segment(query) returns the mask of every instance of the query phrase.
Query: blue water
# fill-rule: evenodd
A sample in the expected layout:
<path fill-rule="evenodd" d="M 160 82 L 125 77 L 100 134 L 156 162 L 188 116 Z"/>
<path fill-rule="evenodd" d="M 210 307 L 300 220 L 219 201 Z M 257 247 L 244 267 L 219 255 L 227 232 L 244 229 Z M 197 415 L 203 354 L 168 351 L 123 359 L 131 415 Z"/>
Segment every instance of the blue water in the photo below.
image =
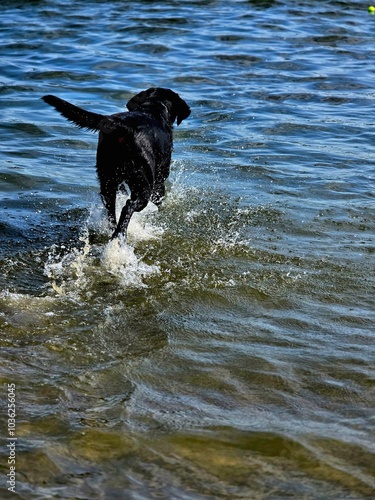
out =
<path fill-rule="evenodd" d="M 375 225 L 374 164 L 374 47 L 375 17 L 367 13 L 368 4 L 358 1 L 129 1 L 3 1 L 1 9 L 1 102 L 0 320 L 2 445 L 0 459 L 0 498 L 14 498 L 8 487 L 7 384 L 16 384 L 16 490 L 21 498 L 108 499 L 362 499 L 375 497 L 374 354 Z M 131 220 L 127 245 L 109 241 L 110 232 L 99 196 L 95 168 L 96 134 L 76 129 L 40 99 L 44 94 L 54 94 L 84 108 L 104 114 L 118 112 L 134 94 L 151 86 L 169 87 L 180 94 L 193 110 L 190 117 L 174 130 L 173 164 L 163 208 L 151 206 Z"/>

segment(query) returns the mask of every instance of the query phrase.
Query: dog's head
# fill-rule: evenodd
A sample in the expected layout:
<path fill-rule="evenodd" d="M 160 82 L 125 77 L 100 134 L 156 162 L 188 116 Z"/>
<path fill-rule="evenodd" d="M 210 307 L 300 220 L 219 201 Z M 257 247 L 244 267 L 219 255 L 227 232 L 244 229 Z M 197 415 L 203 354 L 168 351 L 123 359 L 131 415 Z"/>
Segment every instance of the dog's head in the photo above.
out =
<path fill-rule="evenodd" d="M 167 109 L 171 125 L 172 125 L 177 118 L 177 126 L 190 115 L 191 110 L 185 101 L 176 93 L 169 89 L 161 88 L 149 88 L 149 89 L 141 92 L 128 101 L 127 106 L 128 110 L 133 111 L 143 107 L 151 109 L 157 105 L 158 103 L 164 105 Z"/>

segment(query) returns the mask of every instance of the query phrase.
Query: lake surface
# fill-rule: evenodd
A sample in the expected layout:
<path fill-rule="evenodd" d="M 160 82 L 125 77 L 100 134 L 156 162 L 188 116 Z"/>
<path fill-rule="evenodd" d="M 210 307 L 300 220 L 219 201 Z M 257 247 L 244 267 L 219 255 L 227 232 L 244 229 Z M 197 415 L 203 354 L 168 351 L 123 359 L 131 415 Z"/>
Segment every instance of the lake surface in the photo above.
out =
<path fill-rule="evenodd" d="M 362 499 L 375 497 L 374 343 L 375 239 L 374 149 L 375 145 L 375 17 L 367 12 L 368 3 L 357 1 L 86 1 L 4 1 L 1 8 L 1 74 L 0 349 L 2 437 L 0 497 L 15 498 L 8 489 L 9 459 L 8 384 L 15 384 L 15 489 L 23 499 Z M 169 87 L 180 94 L 192 108 L 191 116 L 174 130 L 175 147 L 165 203 L 159 211 L 151 205 L 131 221 L 127 243 L 109 242 L 109 230 L 98 193 L 95 165 L 96 135 L 74 127 L 40 99 L 45 94 L 54 94 L 87 109 L 104 114 L 123 110 L 129 97 L 151 86 Z"/>

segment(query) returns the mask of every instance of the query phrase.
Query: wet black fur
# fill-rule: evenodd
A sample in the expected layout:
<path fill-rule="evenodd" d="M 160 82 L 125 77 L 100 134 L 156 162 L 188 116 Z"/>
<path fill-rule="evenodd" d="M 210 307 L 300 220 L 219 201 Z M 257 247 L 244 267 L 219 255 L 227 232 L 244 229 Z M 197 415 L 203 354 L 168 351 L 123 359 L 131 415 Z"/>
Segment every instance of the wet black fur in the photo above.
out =
<path fill-rule="evenodd" d="M 96 165 L 102 199 L 108 213 L 109 221 L 115 228 L 112 238 L 126 233 L 132 213 L 142 211 L 150 200 L 157 205 L 161 204 L 165 190 L 165 181 L 169 174 L 173 143 L 172 128 L 175 120 L 179 124 L 190 115 L 190 109 L 186 102 L 171 90 L 162 88 L 150 88 L 134 96 L 127 104 L 128 111 L 107 116 L 87 111 L 80 108 L 52 95 L 47 95 L 42 98 L 45 102 L 51 105 L 65 117 L 79 127 L 99 132 Z M 116 195 L 120 185 L 125 182 L 129 186 L 131 193 L 130 198 L 122 210 L 118 224 L 116 225 L 115 209 Z"/>

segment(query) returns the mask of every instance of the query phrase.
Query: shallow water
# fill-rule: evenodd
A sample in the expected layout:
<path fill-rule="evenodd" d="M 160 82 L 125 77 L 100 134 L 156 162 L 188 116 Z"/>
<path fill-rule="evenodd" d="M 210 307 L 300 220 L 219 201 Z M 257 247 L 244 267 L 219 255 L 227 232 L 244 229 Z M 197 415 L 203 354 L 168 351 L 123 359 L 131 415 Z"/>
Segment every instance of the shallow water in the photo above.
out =
<path fill-rule="evenodd" d="M 375 497 L 374 420 L 374 232 L 375 228 L 374 163 L 374 16 L 368 15 L 367 4 L 357 1 L 259 1 L 73 2 L 48 1 L 3 1 L 1 20 L 1 163 L 0 332 L 3 417 L 7 409 L 7 383 L 16 386 L 16 490 L 21 498 L 242 499 L 358 499 Z M 189 103 L 193 114 L 175 130 L 174 160 L 165 203 L 159 211 L 152 205 L 131 220 L 128 242 L 109 242 L 110 233 L 99 198 L 95 169 L 96 135 L 75 128 L 39 98 L 50 92 L 85 108 L 103 113 L 118 112 L 132 95 L 151 86 L 171 87 Z M 5 417 L 2 428 L 0 497 L 13 498 L 7 487 L 9 436 Z"/>

